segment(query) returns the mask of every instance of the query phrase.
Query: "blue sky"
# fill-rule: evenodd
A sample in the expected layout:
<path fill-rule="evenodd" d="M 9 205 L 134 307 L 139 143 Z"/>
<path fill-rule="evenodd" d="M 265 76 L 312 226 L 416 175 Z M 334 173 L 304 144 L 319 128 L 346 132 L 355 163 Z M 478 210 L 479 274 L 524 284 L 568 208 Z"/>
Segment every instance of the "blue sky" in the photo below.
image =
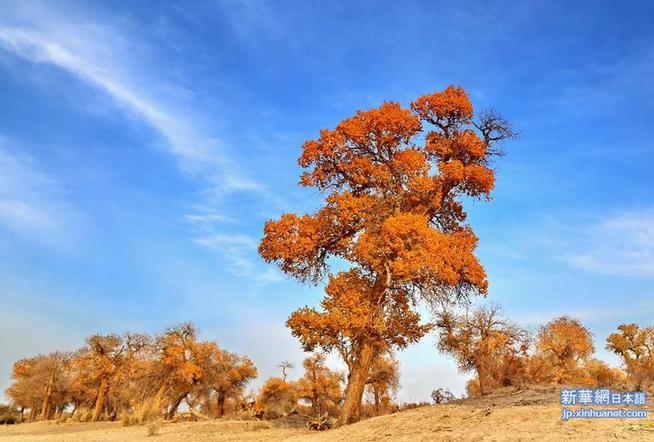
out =
<path fill-rule="evenodd" d="M 203 337 L 253 358 L 264 378 L 277 372 L 276 363 L 287 358 L 299 365 L 303 355 L 283 323 L 291 310 L 318 302 L 322 291 L 290 281 L 260 260 L 255 250 L 265 221 L 287 211 L 312 211 L 320 202 L 320 194 L 296 185 L 300 172 L 296 162 L 302 142 L 357 111 L 391 100 L 407 104 L 416 97 L 458 83 L 467 89 L 476 108 L 496 107 L 523 133 L 520 139 L 506 146 L 507 155 L 496 162 L 497 184 L 493 202 L 470 205 L 470 221 L 480 237 L 479 254 L 491 281 L 489 299 L 502 305 L 509 316 L 533 328 L 561 313 L 580 317 L 595 333 L 602 358 L 618 363 L 603 350 L 605 337 L 622 321 L 650 323 L 654 307 L 654 144 L 650 132 L 654 115 L 654 8 L 646 2 L 393 2 L 271 2 L 261 1 L 147 2 L 59 2 L 3 1 L 0 5 L 0 328 L 0 387 L 5 390 L 13 360 L 40 352 L 75 349 L 88 334 L 131 331 L 157 332 L 170 325 L 191 319 L 201 327 Z M 426 400 L 431 389 L 443 385 L 461 393 L 465 380 L 448 357 L 436 353 L 433 337 L 400 354 L 404 379 L 400 399 Z"/>

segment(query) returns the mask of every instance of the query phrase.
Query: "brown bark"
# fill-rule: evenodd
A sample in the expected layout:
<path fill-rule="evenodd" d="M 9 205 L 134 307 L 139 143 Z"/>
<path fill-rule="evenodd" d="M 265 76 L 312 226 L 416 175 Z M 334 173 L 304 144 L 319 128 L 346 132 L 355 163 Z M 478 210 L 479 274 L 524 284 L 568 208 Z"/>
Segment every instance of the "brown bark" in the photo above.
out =
<path fill-rule="evenodd" d="M 477 367 L 477 371 L 479 383 L 480 395 L 482 395 L 486 394 L 489 378 L 488 380 L 488 375 L 487 371 L 484 366 L 480 365 Z"/>
<path fill-rule="evenodd" d="M 225 393 L 224 391 L 220 390 L 216 392 L 218 393 L 217 398 L 218 417 L 221 418 L 224 416 Z"/>
<path fill-rule="evenodd" d="M 54 383 L 54 373 L 50 378 L 47 385 L 45 395 L 42 404 L 41 409 L 40 420 L 47 420 L 50 408 L 50 399 L 52 395 L 52 391 Z"/>
<path fill-rule="evenodd" d="M 179 406 L 184 398 L 190 393 L 187 391 L 180 395 L 172 405 L 167 414 L 167 419 L 170 420 L 174 417 Z"/>
<path fill-rule="evenodd" d="M 345 399 L 336 424 L 339 426 L 356 422 L 360 415 L 360 407 L 363 394 L 373 358 L 373 346 L 365 342 L 360 345 L 355 364 L 350 364 L 351 368 L 348 377 L 348 383 L 345 395 Z"/>
<path fill-rule="evenodd" d="M 36 416 L 37 409 L 36 405 L 32 405 L 29 416 L 28 420 L 30 421 L 28 422 L 33 422 Z"/>
<path fill-rule="evenodd" d="M 107 392 L 109 387 L 107 379 L 103 379 L 101 383 L 95 405 L 94 412 L 92 416 L 92 421 L 96 421 L 99 420 L 102 410 L 103 410 Z"/>
<path fill-rule="evenodd" d="M 319 396 L 318 394 L 314 394 L 312 402 L 312 406 L 313 410 L 315 416 L 319 416 L 321 412 L 321 410 L 319 402 Z"/>

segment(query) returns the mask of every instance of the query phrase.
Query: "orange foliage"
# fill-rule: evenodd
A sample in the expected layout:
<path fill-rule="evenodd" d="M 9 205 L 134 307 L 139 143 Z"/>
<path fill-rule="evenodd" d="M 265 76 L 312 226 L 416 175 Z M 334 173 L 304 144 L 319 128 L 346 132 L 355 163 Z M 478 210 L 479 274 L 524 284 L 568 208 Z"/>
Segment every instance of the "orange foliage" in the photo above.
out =
<path fill-rule="evenodd" d="M 205 410 L 209 410 L 208 401 L 215 398 L 219 416 L 223 415 L 225 399 L 239 397 L 248 382 L 258 374 L 250 359 L 220 349 L 215 342 L 198 341 L 196 328 L 191 324 L 182 324 L 167 331 L 155 339 L 149 336 L 137 334 L 115 335 L 93 335 L 86 340 L 86 345 L 73 354 L 59 353 L 16 361 L 12 377 L 14 381 L 6 393 L 20 409 L 31 409 L 29 420 L 52 418 L 72 405 L 71 416 L 82 410 L 90 410 L 89 416 L 79 416 L 80 420 L 115 420 L 120 414 L 143 422 L 148 416 L 161 417 L 163 411 L 169 419 L 174 416 L 182 400 L 186 399 L 191 410 L 195 402 L 203 401 Z"/>
<path fill-rule="evenodd" d="M 615 388 L 622 385 L 624 382 L 626 377 L 624 372 L 618 368 L 614 368 L 602 361 L 595 359 L 590 359 L 582 366 L 582 378 L 577 382 L 579 383 L 597 388 L 600 387 Z"/>
<path fill-rule="evenodd" d="M 281 415 L 286 415 L 297 408 L 298 394 L 296 387 L 293 383 L 287 382 L 278 377 L 271 377 L 264 383 L 256 400 L 256 408 L 264 412 L 270 417 L 275 417 Z"/>
<path fill-rule="evenodd" d="M 12 374 L 13 384 L 7 389 L 6 394 L 18 408 L 22 410 L 30 408 L 29 420 L 42 419 L 49 419 L 55 414 L 62 413 L 70 398 L 70 377 L 67 371 L 70 361 L 70 355 L 62 353 L 52 353 L 48 355 L 42 355 L 32 358 L 22 359 L 14 363 Z"/>
<path fill-rule="evenodd" d="M 216 343 L 198 341 L 196 328 L 191 324 L 184 324 L 168 330 L 158 338 L 158 348 L 159 356 L 157 372 L 161 379 L 161 383 L 158 395 L 165 393 L 170 396 L 172 402 L 168 409 L 167 416 L 172 419 L 183 399 L 197 395 L 201 395 L 207 392 L 216 392 L 219 418 L 223 415 L 226 396 L 235 396 L 240 393 L 248 382 L 256 376 L 257 370 L 249 359 L 221 350 Z"/>
<path fill-rule="evenodd" d="M 539 332 L 536 343 L 537 352 L 543 357 L 551 369 L 551 382 L 558 383 L 571 382 L 578 377 L 579 364 L 587 360 L 595 351 L 590 331 L 577 320 L 566 316 L 562 316 L 551 321 L 542 327 Z"/>
<path fill-rule="evenodd" d="M 393 354 L 383 354 L 375 358 L 370 370 L 366 384 L 368 390 L 372 398 L 375 415 L 390 411 L 392 404 L 393 398 L 400 386 L 400 381 L 399 362 Z"/>
<path fill-rule="evenodd" d="M 654 327 L 646 327 L 642 328 L 635 324 L 623 324 L 618 327 L 619 333 L 612 333 L 607 339 L 607 349 L 612 351 L 621 357 L 625 368 L 629 376 L 629 380 L 636 388 L 644 388 L 654 386 Z"/>
<path fill-rule="evenodd" d="M 438 324 L 440 333 L 438 347 L 442 351 L 452 354 L 456 359 L 460 369 L 464 371 L 474 370 L 478 378 L 467 386 L 469 391 L 476 391 L 483 395 L 493 388 L 511 384 L 523 368 L 523 360 L 528 348 L 528 334 L 514 323 L 501 317 L 499 307 L 494 304 L 489 307 L 480 307 L 476 310 L 459 315 L 446 311 L 440 312 Z"/>
<path fill-rule="evenodd" d="M 325 355 L 318 353 L 305 359 L 303 363 L 305 371 L 304 375 L 296 383 L 296 390 L 299 398 L 309 402 L 311 405 L 311 411 L 314 416 L 322 416 L 324 412 L 333 412 L 340 401 L 342 392 L 340 386 L 341 378 L 340 374 L 329 369 L 325 364 Z"/>
<path fill-rule="evenodd" d="M 127 349 L 124 340 L 118 335 L 94 335 L 87 339 L 87 345 L 80 350 L 72 362 L 76 369 L 75 385 L 79 388 L 95 391 L 95 398 L 94 409 L 91 420 L 97 421 L 104 410 L 110 391 L 116 387 L 125 374 Z"/>
<path fill-rule="evenodd" d="M 282 271 L 302 281 L 319 282 L 328 272 L 329 258 L 340 258 L 351 262 L 352 268 L 330 276 L 321 311 L 306 307 L 291 315 L 287 324 L 308 351 L 320 346 L 325 350 L 338 349 L 350 369 L 344 408 L 339 420 L 341 424 L 355 420 L 369 369 L 375 356 L 392 347 L 404 347 L 422 337 L 431 327 L 419 324 L 420 316 L 414 309 L 418 299 L 434 302 L 448 302 L 475 294 L 484 294 L 487 289 L 486 275 L 474 252 L 478 240 L 471 228 L 465 224 L 466 215 L 460 200 L 462 196 L 487 200 L 494 185 L 494 174 L 488 163 L 494 143 L 513 135 L 506 122 L 487 113 L 484 119 L 473 121 L 472 106 L 463 88 L 450 86 L 443 91 L 420 97 L 407 110 L 397 103 L 384 103 L 378 108 L 359 112 L 338 124 L 334 130 L 322 130 L 318 138 L 304 143 L 299 163 L 305 170 L 299 184 L 317 188 L 326 194 L 326 204 L 313 215 L 283 214 L 279 220 L 266 222 L 259 252 L 266 261 L 276 263 Z"/>

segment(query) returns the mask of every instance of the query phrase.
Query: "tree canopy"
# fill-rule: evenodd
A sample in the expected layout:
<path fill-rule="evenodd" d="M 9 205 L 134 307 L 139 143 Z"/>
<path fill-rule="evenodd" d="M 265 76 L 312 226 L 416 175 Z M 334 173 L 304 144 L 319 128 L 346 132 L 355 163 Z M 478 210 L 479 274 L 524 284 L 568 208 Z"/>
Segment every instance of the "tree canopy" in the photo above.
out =
<path fill-rule="evenodd" d="M 367 374 L 376 355 L 390 348 L 402 348 L 420 339 L 431 327 L 422 323 L 414 306 L 421 300 L 431 303 L 447 303 L 486 293 L 488 286 L 485 271 L 475 255 L 477 239 L 471 227 L 467 225 L 462 197 L 489 200 L 495 181 L 489 158 L 497 153 L 496 144 L 514 135 L 509 124 L 492 112 L 483 113 L 476 119 L 469 99 L 463 88 L 451 86 L 442 91 L 418 97 L 407 109 L 395 102 L 386 102 L 377 108 L 358 112 L 332 129 L 321 130 L 318 138 L 304 143 L 298 164 L 305 169 L 299 185 L 317 188 L 325 196 L 325 205 L 313 214 L 287 214 L 266 223 L 259 251 L 265 261 L 277 264 L 281 270 L 301 281 L 316 283 L 328 278 L 326 294 L 320 309 L 306 307 L 292 314 L 287 324 L 308 351 L 320 346 L 325 350 L 337 349 L 350 368 L 346 397 L 339 423 L 356 421 L 355 411 L 359 408 Z M 330 259 L 347 260 L 350 268 L 334 273 L 330 272 Z"/>

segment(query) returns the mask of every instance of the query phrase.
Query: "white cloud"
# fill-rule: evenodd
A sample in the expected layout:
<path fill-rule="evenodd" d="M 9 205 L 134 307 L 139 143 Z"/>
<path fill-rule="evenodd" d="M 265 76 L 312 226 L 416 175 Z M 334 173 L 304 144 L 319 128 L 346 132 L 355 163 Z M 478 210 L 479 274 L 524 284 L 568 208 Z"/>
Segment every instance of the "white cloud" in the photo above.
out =
<path fill-rule="evenodd" d="M 195 243 L 219 252 L 224 257 L 230 262 L 227 270 L 234 274 L 242 277 L 246 277 L 260 283 L 272 283 L 282 281 L 283 277 L 277 270 L 269 267 L 262 272 L 258 267 L 255 258 L 257 251 L 258 242 L 254 239 L 246 235 L 238 234 L 216 234 L 193 238 Z"/>
<path fill-rule="evenodd" d="M 111 16 L 105 16 L 102 22 L 84 16 L 84 11 L 66 15 L 43 4 L 31 4 L 0 5 L 0 49 L 33 63 L 55 66 L 107 95 L 132 117 L 148 125 L 161 136 L 169 153 L 177 157 L 181 168 L 204 183 L 205 188 L 200 198 L 206 198 L 203 204 L 214 211 L 226 201 L 225 196 L 237 192 L 249 192 L 270 200 L 269 192 L 240 168 L 226 153 L 224 143 L 206 127 L 206 119 L 194 110 L 188 99 L 194 93 L 174 82 L 166 82 L 160 68 L 156 70 L 147 64 L 151 49 L 142 40 L 130 35 L 123 19 L 112 27 Z M 0 209 L 8 218 L 30 218 L 36 223 L 47 224 L 31 206 L 5 202 Z M 216 231 L 216 222 L 233 221 L 229 215 L 202 214 L 187 214 L 184 219 L 196 225 L 201 224 L 204 230 Z M 223 256 L 233 260 L 233 268 L 250 268 L 254 265 L 238 253 Z M 217 239 L 195 242 L 216 249 L 212 245 Z"/>
<path fill-rule="evenodd" d="M 609 275 L 647 277 L 654 277 L 654 210 L 647 210 L 620 214 L 600 222 L 588 228 L 587 233 L 583 234 L 580 239 L 583 249 L 566 257 L 566 261 L 575 266 L 587 271 Z"/>
<path fill-rule="evenodd" d="M 65 243 L 74 217 L 71 209 L 61 202 L 58 194 L 59 183 L 39 170 L 32 158 L 26 155 L 21 155 L 6 147 L 7 139 L 0 139 L 0 206 L 0 223 L 13 231 L 37 241 L 51 243 Z"/>
<path fill-rule="evenodd" d="M 246 249 L 256 249 L 257 243 L 255 240 L 245 235 L 216 234 L 211 236 L 200 238 L 193 240 L 197 243 L 213 249 L 220 250 L 238 251 Z"/>
<path fill-rule="evenodd" d="M 233 218 L 222 214 L 210 213 L 203 213 L 201 214 L 188 214 L 183 217 L 187 220 L 192 223 L 202 224 L 223 223 L 234 222 Z"/>
<path fill-rule="evenodd" d="M 188 171 L 208 173 L 207 179 L 224 190 L 259 190 L 261 186 L 244 175 L 235 172 L 236 166 L 220 152 L 220 141 L 213 137 L 206 136 L 187 119 L 183 113 L 176 112 L 167 105 L 152 99 L 142 85 L 134 86 L 135 81 L 131 80 L 127 67 L 114 65 L 126 55 L 104 58 L 97 55 L 113 52 L 112 48 L 108 47 L 95 49 L 89 46 L 90 40 L 97 45 L 99 39 L 108 37 L 102 29 L 95 28 L 80 30 L 76 38 L 68 38 L 66 43 L 56 40 L 58 33 L 27 28 L 0 26 L 0 46 L 16 55 L 36 63 L 45 63 L 54 65 L 101 89 L 122 105 L 134 113 L 164 137 L 171 152 L 180 158 L 183 167 Z M 87 43 L 85 47 L 76 47 L 70 44 L 70 40 Z M 220 171 L 218 175 L 210 174 L 211 169 Z"/>

